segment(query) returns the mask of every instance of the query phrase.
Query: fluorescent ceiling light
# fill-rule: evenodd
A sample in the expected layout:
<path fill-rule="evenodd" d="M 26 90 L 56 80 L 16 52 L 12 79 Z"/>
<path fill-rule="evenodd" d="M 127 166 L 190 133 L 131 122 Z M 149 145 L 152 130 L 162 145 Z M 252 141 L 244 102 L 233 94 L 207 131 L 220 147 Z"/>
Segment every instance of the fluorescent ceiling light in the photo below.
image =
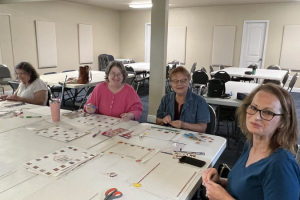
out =
<path fill-rule="evenodd" d="M 134 8 L 151 8 L 152 6 L 152 4 L 151 3 L 148 3 L 144 4 L 129 4 L 129 7 Z"/>

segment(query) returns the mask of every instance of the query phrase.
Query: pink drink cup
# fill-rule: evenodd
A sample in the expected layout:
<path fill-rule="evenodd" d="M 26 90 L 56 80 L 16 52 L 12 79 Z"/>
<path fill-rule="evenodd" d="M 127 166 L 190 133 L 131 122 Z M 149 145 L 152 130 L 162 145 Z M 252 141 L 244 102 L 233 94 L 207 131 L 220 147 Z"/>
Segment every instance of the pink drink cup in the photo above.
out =
<path fill-rule="evenodd" d="M 60 121 L 60 108 L 61 104 L 59 100 L 55 99 L 51 99 L 49 103 L 51 112 L 52 120 L 54 122 L 56 122 Z"/>

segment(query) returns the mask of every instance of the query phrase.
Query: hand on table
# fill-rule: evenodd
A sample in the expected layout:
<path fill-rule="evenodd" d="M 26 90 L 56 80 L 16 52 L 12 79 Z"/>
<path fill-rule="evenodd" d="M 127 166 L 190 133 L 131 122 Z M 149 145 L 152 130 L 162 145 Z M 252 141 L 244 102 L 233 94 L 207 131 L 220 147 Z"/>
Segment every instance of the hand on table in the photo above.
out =
<path fill-rule="evenodd" d="M 130 112 L 128 113 L 124 113 L 119 116 L 125 121 L 133 120 L 134 118 L 134 114 Z"/>
<path fill-rule="evenodd" d="M 182 121 L 178 120 L 174 120 L 176 121 L 171 121 L 169 124 L 173 127 L 178 129 L 182 128 Z"/>
<path fill-rule="evenodd" d="M 166 116 L 162 119 L 162 120 L 164 124 L 169 124 L 172 120 L 171 121 L 171 117 L 172 116 L 168 115 Z"/>
<path fill-rule="evenodd" d="M 7 100 L 5 99 L 9 96 L 7 95 L 2 95 L 1 94 L 0 99 Z"/>
<path fill-rule="evenodd" d="M 96 106 L 90 103 L 88 104 L 86 104 L 85 111 L 88 113 L 92 114 L 96 112 L 96 108 L 98 108 Z"/>

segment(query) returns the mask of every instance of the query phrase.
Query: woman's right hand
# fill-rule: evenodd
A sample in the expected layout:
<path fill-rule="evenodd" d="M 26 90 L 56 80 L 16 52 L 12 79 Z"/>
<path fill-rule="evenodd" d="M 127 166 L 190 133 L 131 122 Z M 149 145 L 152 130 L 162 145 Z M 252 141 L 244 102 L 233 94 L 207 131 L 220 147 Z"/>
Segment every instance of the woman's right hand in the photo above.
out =
<path fill-rule="evenodd" d="M 85 111 L 88 113 L 92 114 L 96 112 L 96 108 L 98 108 L 96 106 L 90 103 L 88 104 L 86 104 Z"/>
<path fill-rule="evenodd" d="M 0 99 L 7 100 L 5 99 L 9 96 L 7 95 L 2 95 L 1 94 Z"/>
<path fill-rule="evenodd" d="M 209 168 L 207 169 L 206 169 L 202 175 L 202 182 L 204 186 L 206 185 L 209 180 L 210 180 L 216 183 L 220 184 L 220 180 L 217 170 L 214 168 Z"/>
<path fill-rule="evenodd" d="M 165 124 L 169 124 L 172 120 L 171 121 L 171 116 L 169 115 L 165 116 L 163 119 L 163 123 Z"/>

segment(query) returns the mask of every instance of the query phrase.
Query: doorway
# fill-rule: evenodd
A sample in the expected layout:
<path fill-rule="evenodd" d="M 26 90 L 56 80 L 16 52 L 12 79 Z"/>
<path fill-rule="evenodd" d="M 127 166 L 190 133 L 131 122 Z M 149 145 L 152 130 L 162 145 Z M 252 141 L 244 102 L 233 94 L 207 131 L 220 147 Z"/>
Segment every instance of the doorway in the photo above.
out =
<path fill-rule="evenodd" d="M 239 67 L 247 67 L 252 64 L 257 64 L 259 68 L 263 68 L 265 59 L 265 52 L 266 48 L 267 40 L 269 25 L 269 20 L 246 20 L 245 22 L 244 20 L 243 34 L 241 50 L 240 59 L 240 63 Z"/>

